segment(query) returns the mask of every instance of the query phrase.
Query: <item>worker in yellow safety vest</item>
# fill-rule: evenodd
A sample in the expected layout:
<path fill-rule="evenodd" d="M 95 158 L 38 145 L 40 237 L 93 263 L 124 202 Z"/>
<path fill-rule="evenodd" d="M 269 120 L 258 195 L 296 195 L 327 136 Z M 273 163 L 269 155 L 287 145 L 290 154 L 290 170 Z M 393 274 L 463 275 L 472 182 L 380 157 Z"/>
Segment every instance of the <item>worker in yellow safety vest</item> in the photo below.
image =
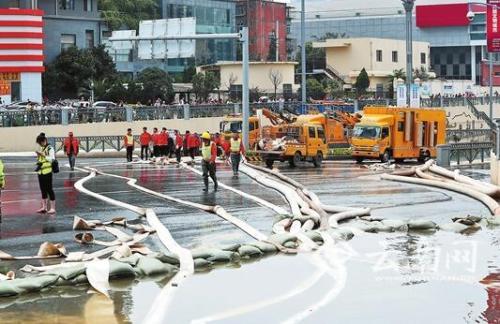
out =
<path fill-rule="evenodd" d="M 132 133 L 132 129 L 128 128 L 130 129 L 127 129 L 127 133 L 124 137 L 124 146 L 126 149 L 127 155 L 127 162 L 132 162 L 133 160 L 134 143 L 134 139 Z"/>
<path fill-rule="evenodd" d="M 0 221 L 1 223 L 2 211 L 1 194 L 2 189 L 6 188 L 5 187 L 5 181 L 4 166 L 2 160 L 0 160 Z"/>
<path fill-rule="evenodd" d="M 217 191 L 218 187 L 218 184 L 216 176 L 216 167 L 215 160 L 217 156 L 217 148 L 215 143 L 211 141 L 211 137 L 208 132 L 204 132 L 201 137 L 202 141 L 201 156 L 202 154 L 202 168 L 204 184 L 204 188 L 203 191 L 208 191 L 208 176 L 210 176 L 214 183 L 214 191 Z"/>
<path fill-rule="evenodd" d="M 230 140 L 230 148 L 229 146 L 230 154 L 230 159 L 232 167 L 233 172 L 233 176 L 237 178 L 239 170 L 239 165 L 243 156 L 245 155 L 245 149 L 243 144 L 240 138 L 238 133 L 234 133 L 232 138 Z"/>
<path fill-rule="evenodd" d="M 38 174 L 39 185 L 42 195 L 41 208 L 36 212 L 41 213 L 56 214 L 55 205 L 55 194 L 53 188 L 53 170 L 53 164 L 55 161 L 55 151 L 53 147 L 47 143 L 48 141 L 44 133 L 40 133 L 35 142 L 40 146 L 40 150 L 35 152 L 37 156 L 37 166 L 36 171 Z"/>

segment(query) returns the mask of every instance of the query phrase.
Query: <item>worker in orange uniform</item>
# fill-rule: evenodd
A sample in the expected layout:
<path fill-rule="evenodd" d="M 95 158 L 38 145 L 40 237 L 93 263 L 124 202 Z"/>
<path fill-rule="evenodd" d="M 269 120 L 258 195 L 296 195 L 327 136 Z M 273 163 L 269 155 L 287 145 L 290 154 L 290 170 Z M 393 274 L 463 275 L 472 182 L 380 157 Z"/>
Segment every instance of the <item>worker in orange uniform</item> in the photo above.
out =
<path fill-rule="evenodd" d="M 69 162 L 71 171 L 74 171 L 75 164 L 76 162 L 76 158 L 79 152 L 79 143 L 78 138 L 74 137 L 73 132 L 69 132 L 67 137 L 65 138 L 64 143 L 64 151 L 65 153 L 68 157 Z"/>
<path fill-rule="evenodd" d="M 150 151 L 149 147 L 152 139 L 152 135 L 147 131 L 147 127 L 143 127 L 143 132 L 140 136 L 141 152 L 141 160 L 148 160 L 149 152 Z"/>
<path fill-rule="evenodd" d="M 127 128 L 127 133 L 124 137 L 124 146 L 126 149 L 127 155 L 126 153 L 127 161 L 128 162 L 132 162 L 133 160 L 134 143 L 134 139 L 132 134 L 132 130 L 130 127 L 128 130 Z"/>
<path fill-rule="evenodd" d="M 160 152 L 161 157 L 164 158 L 168 156 L 168 138 L 169 136 L 165 127 L 163 127 L 161 132 L 159 136 L 159 140 Z"/>
<path fill-rule="evenodd" d="M 230 140 L 230 158 L 233 172 L 233 176 L 237 178 L 239 170 L 239 165 L 243 156 L 245 156 L 245 149 L 243 144 L 240 138 L 238 133 L 234 133 L 232 138 Z"/>
<path fill-rule="evenodd" d="M 201 149 L 202 161 L 202 168 L 204 184 L 204 188 L 203 191 L 208 192 L 208 176 L 210 176 L 214 183 L 214 191 L 217 191 L 218 187 L 218 184 L 216 176 L 216 166 L 215 161 L 217 154 L 217 150 L 216 145 L 213 141 L 212 143 L 210 135 L 208 132 L 204 132 L 201 137 L 202 143 Z"/>
<path fill-rule="evenodd" d="M 180 163 L 181 161 L 181 150 L 183 146 L 183 139 L 178 130 L 175 130 L 175 151 L 177 162 Z"/>
<path fill-rule="evenodd" d="M 198 141 L 196 135 L 194 134 L 189 134 L 189 136 L 187 139 L 187 145 L 189 153 L 190 156 L 193 161 L 196 154 L 196 148 L 199 147 Z"/>
<path fill-rule="evenodd" d="M 159 137 L 158 128 L 155 127 L 153 130 L 153 133 L 151 137 L 153 144 L 153 156 L 156 158 L 160 157 Z"/>

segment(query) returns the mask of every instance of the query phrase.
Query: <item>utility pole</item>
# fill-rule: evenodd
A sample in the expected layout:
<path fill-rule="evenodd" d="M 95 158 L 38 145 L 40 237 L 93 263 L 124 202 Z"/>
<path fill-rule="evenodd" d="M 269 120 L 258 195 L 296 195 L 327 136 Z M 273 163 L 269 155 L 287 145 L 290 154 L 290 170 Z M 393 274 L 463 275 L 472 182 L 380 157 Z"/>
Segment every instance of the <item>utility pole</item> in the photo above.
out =
<path fill-rule="evenodd" d="M 406 96 L 407 106 L 410 107 L 411 97 L 411 92 L 410 94 L 411 89 L 413 73 L 413 62 L 412 39 L 412 30 L 413 26 L 412 21 L 412 14 L 415 0 L 402 0 L 403 5 L 406 13 L 406 50 L 407 56 L 406 61 L 407 59 L 406 70 Z"/>
<path fill-rule="evenodd" d="M 307 103 L 306 92 L 306 59 L 305 36 L 305 0 L 301 0 L 301 99 L 302 105 L 305 105 Z"/>

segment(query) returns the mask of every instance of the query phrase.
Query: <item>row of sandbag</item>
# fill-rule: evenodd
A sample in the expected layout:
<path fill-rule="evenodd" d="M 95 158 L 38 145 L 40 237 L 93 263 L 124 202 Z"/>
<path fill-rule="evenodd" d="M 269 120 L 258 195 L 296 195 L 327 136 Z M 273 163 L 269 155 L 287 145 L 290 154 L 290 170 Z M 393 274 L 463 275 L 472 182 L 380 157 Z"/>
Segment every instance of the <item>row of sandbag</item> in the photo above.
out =
<path fill-rule="evenodd" d="M 41 267 L 27 265 L 20 270 L 29 274 L 27 277 L 0 281 L 0 297 L 6 297 L 39 291 L 55 286 L 88 284 L 87 269 L 88 262 L 69 262 L 58 265 Z M 238 263 L 243 260 L 253 259 L 279 252 L 278 246 L 283 246 L 293 251 L 297 249 L 299 242 L 297 236 L 289 234 L 278 234 L 269 236 L 268 241 L 257 241 L 246 244 L 236 244 L 221 248 L 198 248 L 191 251 L 194 260 L 195 270 L 200 271 L 205 271 L 216 265 L 220 265 L 228 263 Z M 136 278 L 155 276 L 171 276 L 179 270 L 179 260 L 176 255 L 168 253 L 155 254 L 147 256 L 133 254 L 129 257 L 117 259 L 112 258 L 105 260 L 109 262 L 109 279 Z M 306 235 L 320 246 L 324 242 L 322 237 L 317 231 L 310 231 Z"/>
<path fill-rule="evenodd" d="M 471 233 L 479 230 L 483 227 L 500 225 L 500 220 L 496 217 L 483 218 L 478 216 L 470 216 L 453 218 L 451 222 L 442 224 L 438 224 L 430 220 L 421 219 L 401 220 L 378 219 L 374 218 L 364 219 L 360 218 L 354 219 L 342 225 L 345 230 L 358 230 L 369 233 L 390 232 L 408 232 L 410 231 L 432 233 L 438 230 L 457 233 Z"/>

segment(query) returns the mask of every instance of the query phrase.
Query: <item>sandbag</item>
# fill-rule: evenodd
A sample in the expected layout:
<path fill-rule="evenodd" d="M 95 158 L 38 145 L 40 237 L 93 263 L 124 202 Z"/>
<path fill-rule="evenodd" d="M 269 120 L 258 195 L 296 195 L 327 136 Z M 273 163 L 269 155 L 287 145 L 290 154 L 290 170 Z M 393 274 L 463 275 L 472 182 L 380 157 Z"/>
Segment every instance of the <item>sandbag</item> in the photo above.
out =
<path fill-rule="evenodd" d="M 284 233 L 280 234 L 276 234 L 272 235 L 269 237 L 269 241 L 279 244 L 284 246 L 285 243 L 290 242 L 295 242 L 297 241 L 297 237 L 295 235 L 287 233 Z"/>
<path fill-rule="evenodd" d="M 164 252 L 166 253 L 158 253 L 155 257 L 159 260 L 164 263 L 168 263 L 172 265 L 179 265 L 180 263 L 179 258 L 178 256 L 174 254 L 169 252 Z"/>
<path fill-rule="evenodd" d="M 237 252 L 238 250 L 242 245 L 238 243 L 237 243 L 230 245 L 221 247 L 220 249 L 226 251 Z"/>
<path fill-rule="evenodd" d="M 133 267 L 129 264 L 124 262 L 121 262 L 111 259 L 109 261 L 109 278 L 116 278 L 134 277 L 137 275 L 136 274 Z"/>
<path fill-rule="evenodd" d="M 255 257 L 259 257 L 263 255 L 263 253 L 261 250 L 254 246 L 250 245 L 242 245 L 238 250 L 238 252 L 241 258 L 248 258 Z"/>
<path fill-rule="evenodd" d="M 462 223 L 454 222 L 452 223 L 442 224 L 438 226 L 439 230 L 444 231 L 457 233 L 461 233 L 468 230 L 469 228 L 470 227 Z"/>
<path fill-rule="evenodd" d="M 437 226 L 437 224 L 432 221 L 428 220 L 417 219 L 413 219 L 408 222 L 408 226 L 410 230 L 435 230 Z"/>
<path fill-rule="evenodd" d="M 15 280 L 10 280 L 8 281 L 0 281 L 0 297 L 6 297 L 15 296 L 21 294 L 23 291 L 15 284 Z M 18 279 L 16 280 L 20 280 L 22 279 Z"/>
<path fill-rule="evenodd" d="M 394 231 L 406 231 L 408 230 L 408 226 L 407 222 L 402 220 L 398 220 L 386 219 L 387 220 L 382 220 L 381 223 L 385 226 L 391 227 Z"/>
<path fill-rule="evenodd" d="M 282 245 L 286 248 L 292 249 L 296 249 L 298 246 L 297 242 L 295 241 L 288 241 L 286 242 Z"/>
<path fill-rule="evenodd" d="M 196 248 L 198 249 L 193 249 L 191 252 L 193 259 L 196 259 L 201 258 L 206 259 L 213 255 L 217 249 L 209 248 Z"/>
<path fill-rule="evenodd" d="M 316 231 L 309 231 L 307 232 L 303 233 L 314 242 L 319 242 L 324 243 L 324 240 L 320 233 Z"/>
<path fill-rule="evenodd" d="M 161 275 L 176 272 L 177 268 L 167 263 L 163 263 L 156 258 L 146 257 L 141 257 L 138 262 L 136 268 L 136 272 L 144 276 L 148 276 Z"/>
<path fill-rule="evenodd" d="M 259 250 L 265 254 L 270 253 L 274 253 L 278 252 L 278 248 L 275 245 L 268 243 L 260 241 L 258 241 L 250 244 L 250 245 L 254 246 L 259 249 Z"/>
<path fill-rule="evenodd" d="M 347 240 L 345 241 L 352 239 L 354 236 L 354 234 L 351 229 L 340 227 L 339 228 L 329 229 L 328 232 L 334 239 L 341 240 Z"/>
<path fill-rule="evenodd" d="M 207 259 L 208 261 L 213 262 L 237 262 L 241 259 L 238 253 L 228 251 L 224 251 L 220 250 L 220 251 L 215 252 L 210 256 Z"/>
<path fill-rule="evenodd" d="M 488 222 L 488 225 L 496 226 L 500 226 L 500 217 L 498 216 L 492 216 L 494 217 L 489 217 L 485 220 Z"/>
<path fill-rule="evenodd" d="M 116 259 L 117 261 L 129 264 L 130 265 L 133 267 L 135 267 L 137 264 L 140 258 L 140 256 L 136 254 L 132 254 L 131 256 L 123 258 Z"/>
<path fill-rule="evenodd" d="M 31 292 L 36 292 L 41 290 L 49 286 L 55 285 L 59 278 L 59 276 L 55 275 L 43 275 L 32 277 L 19 279 L 4 281 L 0 282 L 0 297 L 4 297 L 13 296 L 20 294 Z"/>
<path fill-rule="evenodd" d="M 64 280 L 69 280 L 74 278 L 80 275 L 85 273 L 86 267 L 84 264 L 80 264 L 72 267 L 64 267 L 52 270 L 46 273 L 47 274 L 51 274 L 56 275 L 63 279 Z"/>
<path fill-rule="evenodd" d="M 197 269 L 201 269 L 210 267 L 212 264 L 213 263 L 207 260 L 202 258 L 192 260 L 194 261 L 194 267 Z"/>

